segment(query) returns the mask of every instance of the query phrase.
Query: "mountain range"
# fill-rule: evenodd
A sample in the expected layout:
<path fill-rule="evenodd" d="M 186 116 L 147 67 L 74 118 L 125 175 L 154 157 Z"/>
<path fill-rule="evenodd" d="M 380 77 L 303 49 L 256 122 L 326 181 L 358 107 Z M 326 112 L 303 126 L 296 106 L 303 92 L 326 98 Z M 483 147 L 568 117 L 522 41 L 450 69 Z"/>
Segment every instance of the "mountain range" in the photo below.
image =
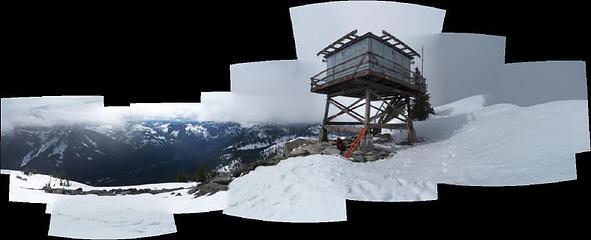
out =
<path fill-rule="evenodd" d="M 168 121 L 132 121 L 120 126 L 110 125 L 76 125 L 49 127 L 18 127 L 7 133 L 2 133 L 1 144 L 1 169 L 23 170 L 63 176 L 73 180 L 97 186 L 108 186 L 166 182 L 174 181 L 179 172 L 195 172 L 199 167 L 207 170 L 218 169 L 237 162 L 247 163 L 268 156 L 277 144 L 298 137 L 317 137 L 320 129 L 319 124 L 262 124 L 246 127 L 234 122 L 200 122 L 172 120 Z"/>

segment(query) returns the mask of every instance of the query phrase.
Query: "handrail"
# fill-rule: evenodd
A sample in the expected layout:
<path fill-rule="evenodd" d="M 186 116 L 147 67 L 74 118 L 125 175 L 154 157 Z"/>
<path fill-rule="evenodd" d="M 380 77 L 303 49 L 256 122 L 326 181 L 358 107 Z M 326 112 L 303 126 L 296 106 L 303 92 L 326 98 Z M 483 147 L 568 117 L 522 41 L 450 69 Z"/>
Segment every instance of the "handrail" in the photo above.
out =
<path fill-rule="evenodd" d="M 360 54 L 343 62 L 326 69 L 312 77 L 313 80 L 317 78 L 320 75 L 324 73 L 330 71 L 328 70 L 333 70 L 338 67 L 342 66 L 352 61 L 362 57 L 368 54 L 370 52 L 367 52 Z M 339 71 L 338 73 L 342 72 L 343 71 Z M 318 79 L 321 80 L 323 79 Z M 333 73 L 334 75 L 334 72 Z"/>
<path fill-rule="evenodd" d="M 413 81 L 418 75 L 418 79 L 424 81 L 424 77 L 413 72 L 397 63 L 369 51 L 358 55 L 343 62 L 322 71 L 311 78 L 311 84 L 312 88 L 317 87 L 323 84 L 322 82 L 326 83 L 334 80 L 337 75 L 351 70 L 355 67 L 355 71 L 351 74 L 356 74 L 362 64 L 367 63 L 370 69 L 374 66 L 378 68 L 386 75 L 400 75 L 395 77 L 397 77 L 414 85 Z M 344 67 L 354 61 L 356 61 L 350 66 Z M 389 66 L 384 66 L 383 62 L 386 62 Z M 368 56 L 367 60 L 364 60 L 364 56 Z M 392 74 L 387 74 L 386 71 L 388 71 Z M 334 71 L 339 68 L 342 68 L 337 71 Z M 375 61 L 373 57 L 377 57 Z"/>

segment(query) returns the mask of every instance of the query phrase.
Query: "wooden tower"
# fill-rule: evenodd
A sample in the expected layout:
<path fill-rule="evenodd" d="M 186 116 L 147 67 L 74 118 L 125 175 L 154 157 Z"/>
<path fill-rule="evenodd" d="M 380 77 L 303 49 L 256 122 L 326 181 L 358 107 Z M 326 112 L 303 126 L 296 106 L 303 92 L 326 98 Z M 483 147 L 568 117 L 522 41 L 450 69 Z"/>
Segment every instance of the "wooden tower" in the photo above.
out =
<path fill-rule="evenodd" d="M 383 129 L 400 129 L 408 131 L 409 144 L 413 144 L 415 136 L 412 121 L 409 115 L 410 99 L 426 93 L 425 80 L 421 75 L 411 71 L 410 67 L 415 57 L 421 56 L 406 44 L 384 30 L 381 36 L 377 36 L 369 32 L 360 37 L 355 29 L 320 51 L 317 55 L 322 56 L 327 65 L 326 69 L 311 78 L 311 91 L 315 93 L 326 94 L 326 104 L 320 137 L 321 141 L 327 141 L 328 131 L 349 131 L 358 132 L 364 127 L 371 133 L 379 133 Z M 357 98 L 352 104 L 345 105 L 335 100 L 339 96 Z M 354 121 L 340 122 L 334 119 L 344 114 L 350 116 Z M 328 115 L 332 106 L 336 107 L 338 112 L 333 115 Z M 359 113 L 354 111 L 362 107 L 363 111 Z M 397 123 L 388 123 L 396 119 Z"/>

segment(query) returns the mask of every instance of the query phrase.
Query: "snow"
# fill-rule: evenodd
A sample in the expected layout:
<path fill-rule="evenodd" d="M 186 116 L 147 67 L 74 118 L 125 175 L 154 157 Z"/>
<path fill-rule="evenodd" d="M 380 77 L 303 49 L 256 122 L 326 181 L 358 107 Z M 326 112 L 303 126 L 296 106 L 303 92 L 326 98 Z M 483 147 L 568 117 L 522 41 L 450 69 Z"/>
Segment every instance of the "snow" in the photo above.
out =
<path fill-rule="evenodd" d="M 261 142 L 251 143 L 245 145 L 237 148 L 237 150 L 249 150 L 263 148 L 268 147 L 272 147 L 272 145 L 276 144 L 280 144 L 295 138 L 297 136 L 295 135 L 290 135 L 286 136 L 283 136 L 272 141 L 272 143 L 265 142 Z M 226 149 L 233 147 L 231 146 Z M 260 134 L 260 132 L 258 136 L 259 138 Z"/>
<path fill-rule="evenodd" d="M 458 100 L 454 102 L 447 104 L 435 107 L 434 108 L 437 116 L 436 117 L 441 115 L 448 116 L 452 116 L 472 112 L 482 108 L 487 105 L 487 99 L 491 97 L 487 95 L 477 95 Z"/>
<path fill-rule="evenodd" d="M 48 156 L 59 155 L 59 159 L 63 159 L 64 153 L 68 146 L 65 142 L 62 141 L 58 146 L 53 149 L 53 152 Z"/>
<path fill-rule="evenodd" d="M 283 152 L 286 143 L 291 142 L 292 142 L 298 139 L 311 140 L 317 140 L 317 138 L 309 137 L 297 137 L 296 139 L 294 134 L 293 136 L 283 137 L 278 139 L 273 142 L 276 143 L 270 146 L 269 146 L 262 151 L 261 152 L 261 157 L 265 158 L 269 158 L 274 156 L 282 152 Z"/>
<path fill-rule="evenodd" d="M 158 129 L 162 132 L 164 133 L 168 133 L 169 128 L 170 124 L 171 123 L 166 123 L 168 124 L 163 124 L 156 127 Z"/>
<path fill-rule="evenodd" d="M 186 126 L 185 130 L 194 134 L 195 135 L 201 135 L 205 138 L 207 138 L 210 136 L 208 130 L 200 125 L 186 124 Z"/>
<path fill-rule="evenodd" d="M 229 186 L 228 204 L 223 213 L 229 215 L 269 221 L 304 222 L 315 222 L 338 221 L 346 220 L 345 197 L 345 190 L 341 184 L 343 176 L 338 173 L 340 163 L 345 162 L 337 157 L 330 157 L 316 155 L 303 158 L 299 157 L 281 161 L 277 166 L 259 167 L 254 171 L 242 177 L 235 179 Z"/>
<path fill-rule="evenodd" d="M 44 142 L 44 143 L 40 148 L 35 151 L 36 150 L 33 150 L 23 157 L 23 159 L 20 166 L 22 167 L 27 165 L 32 159 L 36 158 L 40 154 L 44 152 L 48 149 L 54 144 L 60 140 L 58 138 L 54 138 L 51 140 L 46 142 L 44 139 L 46 137 L 42 137 L 43 140 L 40 142 Z"/>
<path fill-rule="evenodd" d="M 195 199 L 186 194 L 186 190 L 176 191 L 183 196 L 173 196 L 168 193 L 152 195 L 148 194 L 121 196 L 98 196 L 94 195 L 72 196 L 45 193 L 39 190 L 49 180 L 48 176 L 40 175 L 26 176 L 14 171 L 2 171 L 11 174 L 9 197 L 11 201 L 47 203 L 47 212 L 51 214 L 49 235 L 83 238 L 134 238 L 164 234 L 176 231 L 171 214 L 220 210 L 229 215 L 268 221 L 293 222 L 325 222 L 346 220 L 346 200 L 398 202 L 403 201 L 424 201 L 437 199 L 437 184 L 441 183 L 477 186 L 511 186 L 549 183 L 576 179 L 575 153 L 589 151 L 589 134 L 587 101 L 576 100 L 558 101 L 526 107 L 521 107 L 511 104 L 499 104 L 486 106 L 486 96 L 474 96 L 435 108 L 437 114 L 425 121 L 415 122 L 416 135 L 423 140 L 412 147 L 392 144 L 380 144 L 380 148 L 391 148 L 395 153 L 383 160 L 360 163 L 352 162 L 337 155 L 314 155 L 286 159 L 273 166 L 259 166 L 253 171 L 232 181 L 228 191 Z M 137 188 L 159 188 L 190 187 L 193 183 L 166 183 L 137 186 Z M 394 142 L 405 140 L 406 132 L 392 131 Z M 92 187 L 73 181 L 70 188 L 97 189 L 110 189 Z M 27 178 L 27 181 L 17 179 L 16 175 Z"/>
<path fill-rule="evenodd" d="M 221 165 L 216 168 L 216 171 L 219 173 L 231 173 L 234 168 L 240 163 L 240 159 L 233 159 L 226 165 Z M 221 157 L 221 158 L 225 160 L 228 160 L 231 156 L 231 154 L 226 154 Z"/>
<path fill-rule="evenodd" d="M 175 130 L 171 132 L 170 135 L 174 137 L 175 138 L 177 138 L 179 133 L 179 130 Z"/>
<path fill-rule="evenodd" d="M 108 136 L 109 137 L 114 140 L 116 139 L 114 135 L 115 135 L 116 130 L 112 125 L 106 124 L 102 124 L 104 125 L 90 126 L 86 127 L 87 130 L 93 131 L 102 135 Z"/>
<path fill-rule="evenodd" d="M 169 183 L 114 187 L 92 187 L 78 182 L 70 181 L 71 186 L 63 188 L 72 189 L 81 188 L 86 191 L 119 188 L 146 188 L 155 189 L 184 187 L 185 189 L 173 192 L 182 194 L 182 196 L 171 195 L 169 192 L 155 195 L 147 194 L 116 196 L 76 195 L 47 194 L 40 189 L 50 181 L 50 176 L 37 174 L 28 176 L 19 171 L 7 170 L 2 170 L 2 174 L 10 174 L 9 200 L 15 202 L 43 203 L 47 204 L 46 211 L 51 217 L 48 235 L 72 238 L 97 239 L 119 239 L 148 237 L 176 232 L 173 214 L 215 211 L 223 209 L 226 203 L 227 192 L 219 192 L 210 196 L 195 198 L 187 193 L 187 189 L 195 183 Z M 59 188 L 59 179 L 51 178 L 51 185 Z M 18 176 L 27 180 L 17 179 Z"/>
<path fill-rule="evenodd" d="M 131 130 L 132 132 L 134 131 L 147 132 L 151 134 L 156 134 L 157 132 L 151 128 L 143 125 L 141 124 L 134 124 Z"/>
<path fill-rule="evenodd" d="M 249 150 L 263 148 L 269 146 L 269 144 L 265 142 L 257 142 L 255 143 L 251 143 L 237 148 L 237 150 Z"/>
<path fill-rule="evenodd" d="M 96 142 L 95 142 L 90 138 L 88 136 L 84 135 L 85 139 L 92 145 L 93 145 L 94 148 L 97 148 L 98 147 Z M 88 147 L 85 143 L 84 145 L 87 147 Z"/>
<path fill-rule="evenodd" d="M 102 155 L 107 155 L 101 151 L 97 149 L 95 149 L 94 152 L 95 152 Z"/>
<path fill-rule="evenodd" d="M 473 96 L 435 109 L 438 116 L 415 124 L 417 135 L 426 140 L 412 147 L 395 145 L 382 147 L 394 148 L 396 153 L 385 159 L 373 162 L 355 163 L 338 156 L 316 155 L 286 159 L 275 166 L 260 167 L 248 174 L 236 179 L 230 184 L 228 205 L 224 210 L 225 214 L 241 217 L 271 221 L 294 222 L 346 221 L 345 199 L 368 201 L 421 201 L 437 199 L 437 183 L 479 186 L 513 186 L 549 183 L 576 179 L 575 153 L 589 151 L 589 137 L 587 101 L 574 100 L 553 102 L 527 107 L 521 107 L 510 104 L 498 104 L 486 107 L 485 96 Z M 406 133 L 395 131 L 391 133 L 396 141 L 404 140 Z"/>
<path fill-rule="evenodd" d="M 282 152 L 285 146 L 286 142 L 279 142 L 281 143 L 277 143 L 266 148 L 262 151 L 261 152 L 261 157 L 265 158 L 269 158 L 274 156 Z"/>

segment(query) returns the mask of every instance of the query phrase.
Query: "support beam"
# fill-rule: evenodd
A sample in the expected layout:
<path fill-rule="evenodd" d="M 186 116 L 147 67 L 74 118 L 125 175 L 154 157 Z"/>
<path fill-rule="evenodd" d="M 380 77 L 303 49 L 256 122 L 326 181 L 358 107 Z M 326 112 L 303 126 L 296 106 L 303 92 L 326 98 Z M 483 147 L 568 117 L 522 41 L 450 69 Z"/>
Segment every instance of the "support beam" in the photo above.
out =
<path fill-rule="evenodd" d="M 410 95 L 414 97 L 416 96 L 416 94 L 409 92 L 403 92 L 396 88 L 372 81 L 365 81 L 365 83 L 373 88 L 380 89 L 386 89 L 391 92 L 402 95 Z"/>
<path fill-rule="evenodd" d="M 412 123 L 412 119 L 410 111 L 410 97 L 407 97 L 406 99 L 407 117 L 407 121 L 406 121 L 408 133 L 408 141 L 411 146 L 414 145 L 414 137 L 415 139 L 414 131 Z"/>
<path fill-rule="evenodd" d="M 370 113 L 371 107 L 370 109 L 371 103 L 371 93 L 369 88 L 366 88 L 366 95 L 365 112 L 365 116 L 364 121 L 365 119 L 365 124 L 364 124 L 366 128 L 369 126 L 370 120 Z"/>
<path fill-rule="evenodd" d="M 358 133 L 361 129 L 361 127 L 342 126 L 335 126 L 327 125 L 329 126 L 324 126 L 331 131 L 342 132 L 347 132 Z"/>
<path fill-rule="evenodd" d="M 327 121 L 330 121 L 339 116 L 345 113 L 351 112 L 356 109 L 364 105 L 365 104 L 361 104 L 357 106 L 353 107 L 355 105 L 363 100 L 361 98 L 356 101 L 343 109 L 341 109 L 341 111 L 336 114 L 333 115 L 327 118 Z M 331 101 L 335 101 L 336 102 L 335 100 L 331 99 Z"/>
<path fill-rule="evenodd" d="M 329 111 L 331 97 L 327 95 L 325 109 L 323 120 L 323 125 L 322 123 L 321 130 L 320 137 L 319 137 L 321 141 L 327 141 L 328 139 L 328 135 L 327 131 L 329 131 L 324 127 L 328 121 L 327 119 Z"/>
<path fill-rule="evenodd" d="M 363 116 L 362 116 L 358 113 L 354 111 L 345 111 L 345 113 L 346 113 L 350 116 L 361 122 L 364 122 Z M 331 99 L 331 103 L 341 110 L 345 110 L 347 107 L 338 102 L 333 99 Z"/>
<path fill-rule="evenodd" d="M 356 92 L 362 91 L 367 87 L 356 87 L 358 88 L 354 88 L 342 90 L 338 92 L 329 94 L 327 95 L 331 97 L 340 96 Z"/>
<path fill-rule="evenodd" d="M 369 128 L 379 128 L 396 129 L 403 129 L 401 130 L 407 129 L 407 124 L 405 123 L 385 123 L 381 124 L 370 124 Z"/>
<path fill-rule="evenodd" d="M 359 122 L 328 122 L 324 125 L 330 126 L 331 125 L 363 125 L 363 123 Z"/>

